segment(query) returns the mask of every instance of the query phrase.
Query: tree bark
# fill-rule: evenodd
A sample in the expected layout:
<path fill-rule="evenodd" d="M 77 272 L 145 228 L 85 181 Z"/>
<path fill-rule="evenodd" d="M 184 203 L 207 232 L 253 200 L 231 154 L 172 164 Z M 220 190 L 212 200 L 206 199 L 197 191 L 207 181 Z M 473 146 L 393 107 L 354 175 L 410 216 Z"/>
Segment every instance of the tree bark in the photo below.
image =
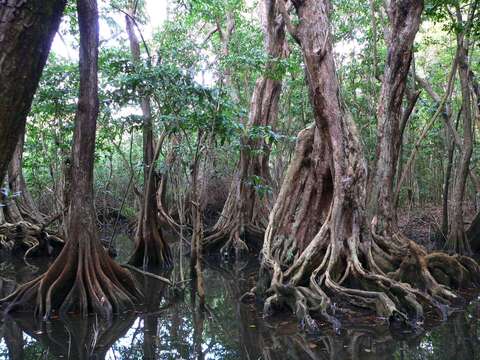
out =
<path fill-rule="evenodd" d="M 72 312 L 85 317 L 90 313 L 95 313 L 103 318 L 111 318 L 113 313 L 120 313 L 133 308 L 140 295 L 139 291 L 133 278 L 109 257 L 99 240 L 96 228 L 96 220 L 93 197 L 93 177 L 96 125 L 99 108 L 98 87 L 98 53 L 99 31 L 97 2 L 93 0 L 77 0 L 77 6 L 80 35 L 80 91 L 76 115 L 72 154 L 72 186 L 68 220 L 67 242 L 61 253 L 46 273 L 22 286 L 2 302 L 7 304 L 6 311 L 27 310 L 34 310 L 37 315 L 48 318 L 55 313 L 62 315 Z"/>
<path fill-rule="evenodd" d="M 376 166 L 374 172 L 372 191 L 369 200 L 372 213 L 376 216 L 385 233 L 390 233 L 397 230 L 396 215 L 393 189 L 396 169 L 404 128 L 401 123 L 402 107 L 406 86 L 407 79 L 413 55 L 413 45 L 416 34 L 419 28 L 423 6 L 423 0 L 399 0 L 389 2 L 387 10 L 390 26 L 386 36 L 388 51 L 383 77 L 382 86 L 377 115 L 378 123 L 377 132 Z"/>
<path fill-rule="evenodd" d="M 26 186 L 22 171 L 23 156 L 24 134 L 22 134 L 16 147 L 8 169 L 8 174 L 6 192 L 0 194 L 0 232 L 0 249 L 22 254 L 26 257 L 33 255 L 49 255 L 58 254 L 58 250 L 63 246 L 64 242 L 56 235 L 45 229 L 49 224 L 47 219 L 38 210 Z"/>
<path fill-rule="evenodd" d="M 158 180 L 154 171 L 150 178 L 150 170 L 153 170 L 155 161 L 154 156 L 153 133 L 152 115 L 150 98 L 147 96 L 141 99 L 140 103 L 143 119 L 143 157 L 144 187 L 142 203 L 135 238 L 135 248 L 133 253 L 129 260 L 130 264 L 141 267 L 145 269 L 149 267 L 172 267 L 171 255 L 168 243 L 165 240 L 159 225 L 157 198 L 157 188 Z M 129 38 L 130 46 L 132 57 L 135 63 L 139 64 L 140 60 L 140 47 L 138 39 L 135 32 L 134 18 L 136 14 L 132 4 L 129 14 L 125 16 L 127 33 Z"/>
<path fill-rule="evenodd" d="M 23 220 L 29 221 L 34 224 L 41 224 L 45 221 L 45 217 L 41 214 L 36 206 L 30 193 L 27 188 L 22 169 L 23 165 L 23 158 L 25 133 L 21 134 L 8 169 L 8 179 L 9 189 L 16 194 L 15 201 Z"/>
<path fill-rule="evenodd" d="M 427 254 L 423 248 L 397 233 L 391 233 L 386 237 L 369 230 L 367 225 L 366 202 L 367 168 L 356 126 L 343 107 L 334 62 L 329 20 L 331 5 L 329 1 L 300 0 L 292 2 L 298 19 L 298 25 L 293 24 L 283 1 L 278 0 L 287 28 L 302 48 L 317 135 L 309 131 L 302 133 L 297 144 L 294 158 L 274 207 L 266 233 L 262 251 L 262 265 L 255 293 L 265 300 L 264 313 L 286 308 L 291 310 L 310 328 L 318 328 L 310 315 L 317 313 L 338 327 L 338 318 L 352 307 L 361 308 L 388 319 L 423 319 L 424 307 L 436 309 L 441 316 L 445 316 L 445 307 L 458 297 L 450 288 L 470 287 L 479 283 L 478 265 L 470 257 L 453 257 L 440 253 Z M 303 211 L 293 211 L 294 221 L 304 216 L 315 217 L 317 222 L 310 221 L 312 229 L 304 244 L 298 245 L 295 240 L 287 241 L 280 230 L 292 220 L 276 223 L 277 214 L 289 210 L 290 189 L 303 188 L 294 181 L 305 181 L 303 176 L 292 177 L 299 168 L 305 168 L 311 160 L 313 164 L 307 172 L 320 171 L 323 176 L 315 181 L 316 193 L 313 210 L 306 216 Z M 394 152 L 390 146 L 386 159 L 392 159 Z M 316 146 L 323 150 L 316 152 Z M 387 163 L 393 167 L 396 163 Z M 308 175 L 316 179 L 315 174 Z"/>
<path fill-rule="evenodd" d="M 262 238 L 268 221 L 269 203 L 269 194 L 261 194 L 256 188 L 255 181 L 260 180 L 263 187 L 270 184 L 269 160 L 270 146 L 264 139 L 253 138 L 247 135 L 242 137 L 241 142 L 239 169 L 235 176 L 222 212 L 210 235 L 205 238 L 205 248 L 217 248 L 221 245 L 221 253 L 227 253 L 232 249 L 248 249 L 247 239 L 258 239 L 252 244 L 259 247 L 258 240 Z M 266 67 L 264 76 L 257 80 L 251 101 L 247 133 L 256 127 L 274 127 L 278 116 L 278 107 L 282 84 L 282 74 L 279 75 L 278 62 L 288 54 L 283 20 L 278 17 L 279 12 L 275 1 L 265 1 L 265 8 L 265 45 L 267 53 L 270 59 Z"/>
<path fill-rule="evenodd" d="M 55 34 L 58 29 L 63 11 L 67 0 L 35 0 L 31 1 L 17 0 L 9 0 L 0 2 L 0 179 L 4 179 L 8 166 L 20 136 L 24 132 L 26 120 L 36 90 Z"/>
<path fill-rule="evenodd" d="M 465 229 L 463 211 L 463 201 L 473 148 L 472 119 L 472 113 L 469 75 L 468 57 L 469 47 L 468 30 L 469 24 L 466 29 L 457 35 L 458 57 L 458 72 L 461 84 L 462 102 L 463 134 L 463 147 L 459 163 L 455 184 L 453 188 L 452 199 L 452 213 L 450 219 L 450 229 L 446 244 L 446 247 L 449 251 L 462 254 L 471 254 L 471 249 L 470 244 L 466 236 Z M 457 20 L 459 24 L 463 23 L 459 8 L 457 11 Z"/>

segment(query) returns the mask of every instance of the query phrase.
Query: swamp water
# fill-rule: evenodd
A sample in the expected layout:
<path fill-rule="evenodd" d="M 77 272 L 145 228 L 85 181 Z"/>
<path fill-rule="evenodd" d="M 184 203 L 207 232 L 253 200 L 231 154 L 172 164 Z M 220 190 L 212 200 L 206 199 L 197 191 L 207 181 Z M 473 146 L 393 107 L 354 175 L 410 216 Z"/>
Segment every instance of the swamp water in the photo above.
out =
<path fill-rule="evenodd" d="M 31 317 L 4 318 L 0 320 L 0 359 L 108 359 L 245 359 L 249 360 L 318 359 L 452 359 L 461 360 L 480 359 L 479 317 L 480 306 L 478 301 L 473 301 L 466 310 L 452 314 L 447 322 L 437 323 L 432 329 L 416 332 L 401 330 L 391 330 L 372 319 L 370 325 L 346 325 L 337 334 L 327 325 L 318 334 L 309 335 L 300 331 L 296 321 L 290 317 L 270 319 L 263 319 L 261 313 L 254 304 L 244 304 L 239 301 L 240 296 L 254 284 L 258 266 L 256 259 L 251 259 L 240 264 L 231 265 L 210 261 L 205 265 L 205 279 L 207 298 L 204 313 L 194 310 L 189 292 L 189 283 L 185 282 L 186 291 L 182 293 L 168 291 L 163 284 L 151 279 L 139 278 L 147 295 L 146 313 L 128 314 L 115 319 L 110 323 L 92 317 L 87 320 L 72 319 L 56 320 L 46 323 L 34 323 Z M 0 272 L 3 291 L 8 291 L 14 285 L 13 281 L 21 283 L 42 272 L 46 265 L 32 262 L 31 266 L 6 260 L 0 263 Z M 179 274 L 176 268 L 171 276 L 179 280 Z"/>

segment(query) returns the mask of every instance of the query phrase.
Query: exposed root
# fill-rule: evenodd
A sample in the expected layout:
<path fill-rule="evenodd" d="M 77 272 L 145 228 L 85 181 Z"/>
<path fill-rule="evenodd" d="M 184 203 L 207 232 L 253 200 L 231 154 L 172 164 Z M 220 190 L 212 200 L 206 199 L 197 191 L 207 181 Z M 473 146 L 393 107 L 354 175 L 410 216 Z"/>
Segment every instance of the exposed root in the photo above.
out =
<path fill-rule="evenodd" d="M 228 254 L 235 250 L 236 253 L 243 252 L 247 252 L 252 248 L 258 248 L 261 244 L 265 232 L 267 215 L 254 214 L 252 217 L 246 215 L 234 194 L 236 193 L 231 190 L 219 219 L 213 228 L 209 230 L 203 241 L 203 247 L 206 252 L 210 251 L 219 250 L 222 255 Z M 262 212 L 266 212 L 266 207 L 260 206 Z M 258 210 L 255 205 L 254 210 Z"/>
<path fill-rule="evenodd" d="M 37 254 L 40 255 L 51 255 L 62 248 L 64 244 L 63 240 L 56 236 L 46 232 L 43 227 L 25 221 L 21 221 L 15 224 L 9 223 L 0 224 L 0 249 L 3 249 L 14 252 L 25 252 L 25 257 Z"/>
<path fill-rule="evenodd" d="M 331 238 L 331 231 L 324 231 L 324 237 L 314 239 L 304 253 L 295 263 L 283 270 L 281 264 L 271 256 L 267 261 L 263 259 L 263 267 L 271 266 L 271 270 L 263 268 L 263 274 L 271 272 L 270 286 L 264 291 L 268 296 L 263 307 L 266 315 L 280 308 L 289 307 L 309 329 L 316 329 L 311 316 L 319 315 L 332 323 L 335 328 L 339 326 L 338 320 L 342 313 L 349 313 L 353 307 L 368 310 L 375 314 L 388 320 L 401 320 L 415 325 L 423 321 L 425 317 L 424 307 L 434 309 L 443 320 L 448 314 L 450 305 L 455 304 L 459 300 L 453 289 L 469 288 L 480 285 L 479 266 L 470 258 L 437 253 L 428 255 L 414 242 L 396 272 L 385 275 L 374 262 L 373 257 L 368 254 L 369 246 L 367 242 L 358 247 L 354 244 L 362 238 L 351 237 L 348 241 L 351 245 L 347 248 L 342 245 L 339 249 Z M 332 241 L 323 252 L 323 257 L 309 251 L 323 249 L 317 244 Z M 314 262 L 318 265 L 312 272 L 310 266 L 312 258 L 318 259 Z"/>
<path fill-rule="evenodd" d="M 169 269 L 173 267 L 173 256 L 170 248 L 163 239 L 160 234 L 156 235 L 152 234 L 153 238 L 149 240 L 145 239 L 138 239 L 136 242 L 135 249 L 128 262 L 131 265 L 141 268 L 146 269 L 150 268 Z"/>
<path fill-rule="evenodd" d="M 141 268 L 145 270 L 149 268 L 164 269 L 169 269 L 173 267 L 173 256 L 170 248 L 163 235 L 161 230 L 158 226 L 158 219 L 154 206 L 145 201 L 145 208 L 141 210 L 135 238 L 135 247 L 133 252 L 128 261 L 130 265 Z"/>
<path fill-rule="evenodd" d="M 34 311 L 35 315 L 47 319 L 58 313 L 61 317 L 71 313 L 79 314 L 84 317 L 91 313 L 95 313 L 104 318 L 109 318 L 114 314 L 122 313 L 133 309 L 136 301 L 141 295 L 132 277 L 109 257 L 98 241 L 89 241 L 89 234 L 80 235 L 80 242 L 69 241 L 47 272 L 35 279 L 21 286 L 12 294 L 0 301 L 7 313 L 15 311 L 26 312 Z"/>
<path fill-rule="evenodd" d="M 139 219 L 135 239 L 135 249 L 128 262 L 131 265 L 145 269 L 152 268 L 170 269 L 173 265 L 172 254 L 168 244 L 164 238 L 161 230 L 159 224 L 158 212 L 156 194 L 156 184 L 157 180 L 153 165 L 158 157 L 167 134 L 167 132 L 163 131 L 157 143 L 150 168 L 145 173 L 146 178 L 145 185 L 144 194 L 142 198 L 142 207 L 139 215 Z"/>
<path fill-rule="evenodd" d="M 398 233 L 392 234 L 378 231 L 378 221 L 374 217 L 370 230 L 364 223 L 364 214 L 362 205 L 339 195 L 335 197 L 325 189 L 330 189 L 329 173 L 316 159 L 321 148 L 323 157 L 328 158 L 328 147 L 322 147 L 321 137 L 312 128 L 303 131 L 299 136 L 296 151 L 279 196 L 271 215 L 262 252 L 262 266 L 255 293 L 265 299 L 263 312 L 267 315 L 286 308 L 294 312 L 303 325 L 312 330 L 316 330 L 316 322 L 312 319 L 318 315 L 330 322 L 336 329 L 345 314 L 352 314 L 352 310 L 360 309 L 390 321 L 400 320 L 416 326 L 424 321 L 426 308 L 435 311 L 442 320 L 448 315 L 452 305 L 458 304 L 460 300 L 455 290 L 480 286 L 480 269 L 475 261 L 467 257 L 438 253 L 428 254 L 424 248 Z M 299 225 L 309 223 L 308 232 L 299 232 Z M 298 201 L 307 192 L 309 201 Z M 315 168 L 308 168 L 309 162 L 315 162 Z M 341 194 L 349 194 L 349 190 L 342 190 Z M 309 185 L 311 176 L 316 180 Z M 355 185 L 355 177 L 350 182 Z M 297 236 L 289 236 L 292 232 Z"/>

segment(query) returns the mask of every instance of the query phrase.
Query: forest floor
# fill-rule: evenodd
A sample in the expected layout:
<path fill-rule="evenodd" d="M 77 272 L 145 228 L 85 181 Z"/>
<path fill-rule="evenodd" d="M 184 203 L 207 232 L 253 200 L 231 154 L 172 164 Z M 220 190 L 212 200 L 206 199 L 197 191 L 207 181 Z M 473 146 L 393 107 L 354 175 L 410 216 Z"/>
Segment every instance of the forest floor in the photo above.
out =
<path fill-rule="evenodd" d="M 444 240 L 441 235 L 442 213 L 442 207 L 433 205 L 424 205 L 421 207 L 399 209 L 398 214 L 398 221 L 400 229 L 406 236 L 425 247 L 430 251 L 442 248 Z M 473 202 L 472 204 L 467 204 L 464 209 L 465 219 L 465 226 L 467 229 L 476 212 Z"/>

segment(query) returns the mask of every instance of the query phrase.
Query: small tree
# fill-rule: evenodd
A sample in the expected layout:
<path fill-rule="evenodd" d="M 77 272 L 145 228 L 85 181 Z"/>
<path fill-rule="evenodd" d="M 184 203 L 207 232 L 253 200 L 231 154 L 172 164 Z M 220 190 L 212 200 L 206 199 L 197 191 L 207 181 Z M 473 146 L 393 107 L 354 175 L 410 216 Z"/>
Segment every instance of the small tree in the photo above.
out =
<path fill-rule="evenodd" d="M 72 186 L 67 229 L 67 242 L 61 253 L 45 274 L 23 285 L 3 301 L 7 306 L 7 311 L 35 308 L 37 314 L 45 318 L 50 317 L 55 312 L 62 314 L 76 312 L 85 317 L 92 312 L 106 318 L 134 307 L 134 302 L 140 295 L 133 278 L 109 257 L 100 243 L 96 229 L 96 219 L 93 200 L 93 173 L 96 126 L 99 106 L 98 93 L 98 41 L 99 31 L 97 2 L 90 0 L 77 0 L 77 6 L 80 34 L 80 91 L 75 123 L 75 128 L 72 155 Z"/>

